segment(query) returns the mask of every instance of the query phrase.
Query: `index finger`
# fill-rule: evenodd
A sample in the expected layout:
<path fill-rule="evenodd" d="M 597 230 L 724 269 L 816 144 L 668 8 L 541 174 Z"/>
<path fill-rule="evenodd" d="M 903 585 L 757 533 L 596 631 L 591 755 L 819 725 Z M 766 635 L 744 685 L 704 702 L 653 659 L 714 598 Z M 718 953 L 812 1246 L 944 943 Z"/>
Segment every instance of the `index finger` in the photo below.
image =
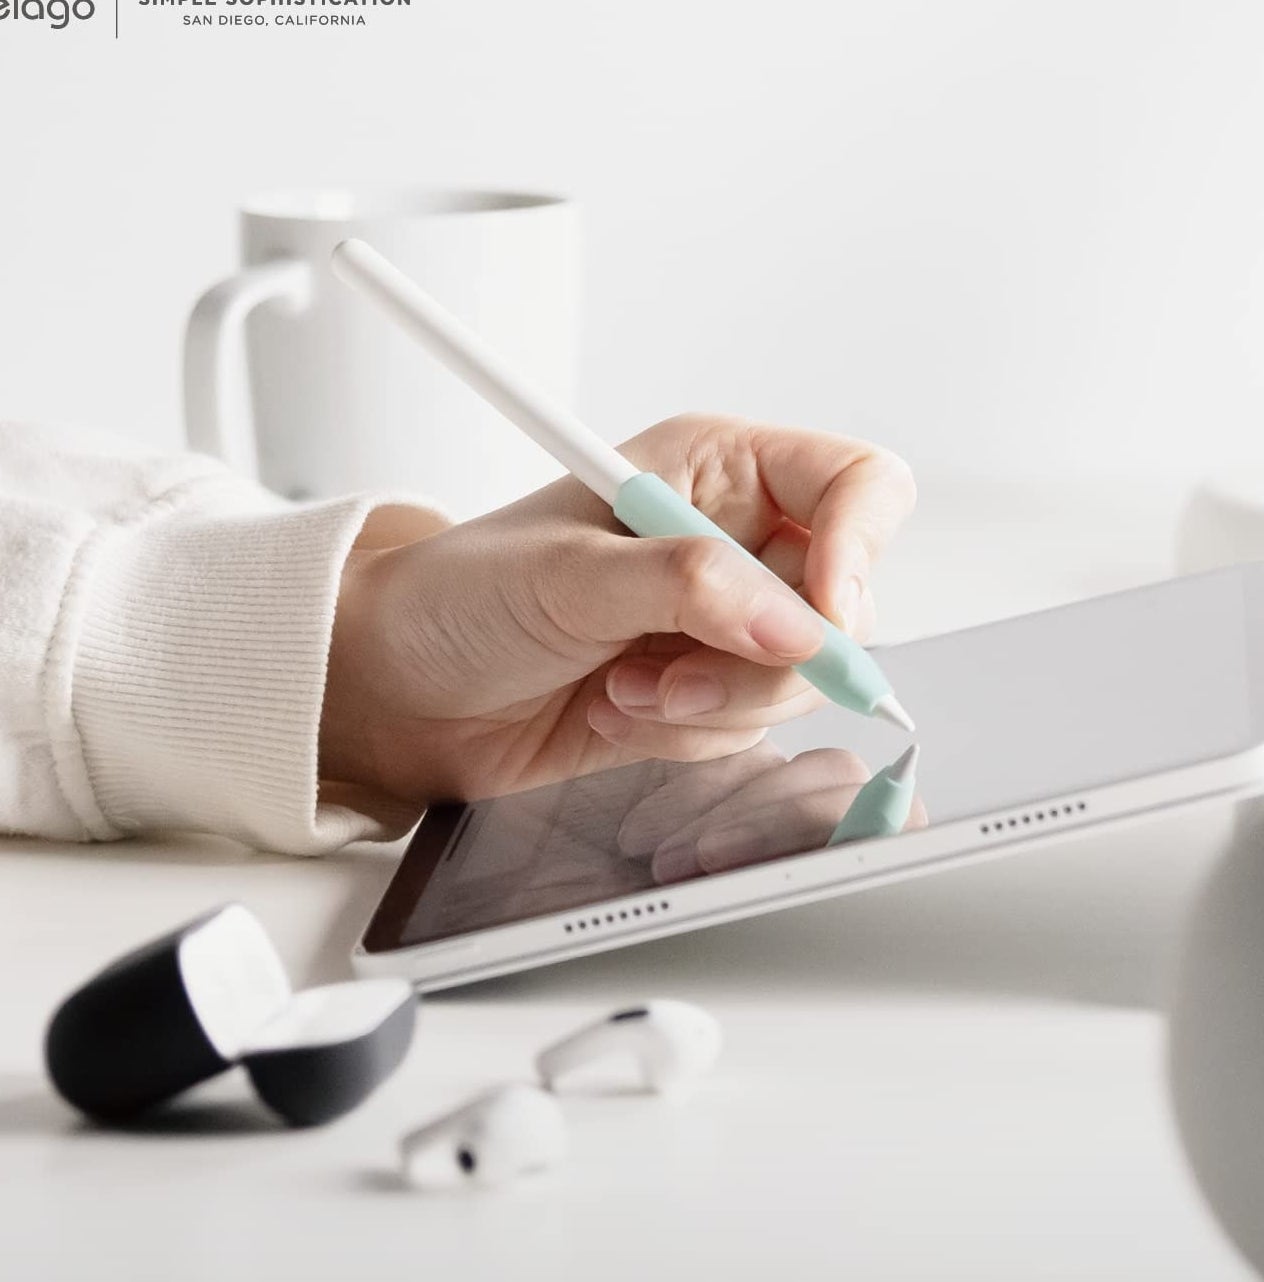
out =
<path fill-rule="evenodd" d="M 783 514 L 811 533 L 804 571 L 804 587 L 813 605 L 836 622 L 843 622 L 848 605 L 862 594 L 872 563 L 916 503 L 916 489 L 909 466 L 896 454 L 870 443 L 821 432 L 757 426 L 750 430 L 760 481 Z"/>

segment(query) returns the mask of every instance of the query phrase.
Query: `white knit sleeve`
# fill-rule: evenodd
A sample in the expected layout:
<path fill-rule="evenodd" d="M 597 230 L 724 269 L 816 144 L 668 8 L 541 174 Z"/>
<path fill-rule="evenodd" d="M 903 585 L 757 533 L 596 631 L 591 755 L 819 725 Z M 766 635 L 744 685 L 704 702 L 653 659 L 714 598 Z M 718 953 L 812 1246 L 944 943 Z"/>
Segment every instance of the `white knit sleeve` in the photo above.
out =
<path fill-rule="evenodd" d="M 328 653 L 342 566 L 375 502 L 360 496 L 307 506 L 294 506 L 196 456 L 132 458 L 0 424 L 0 828 L 50 837 L 103 840 L 153 829 L 190 829 L 225 834 L 257 847 L 316 854 L 357 839 L 394 836 L 413 818 L 405 809 L 331 785 L 321 794 L 317 766 L 318 734 Z"/>

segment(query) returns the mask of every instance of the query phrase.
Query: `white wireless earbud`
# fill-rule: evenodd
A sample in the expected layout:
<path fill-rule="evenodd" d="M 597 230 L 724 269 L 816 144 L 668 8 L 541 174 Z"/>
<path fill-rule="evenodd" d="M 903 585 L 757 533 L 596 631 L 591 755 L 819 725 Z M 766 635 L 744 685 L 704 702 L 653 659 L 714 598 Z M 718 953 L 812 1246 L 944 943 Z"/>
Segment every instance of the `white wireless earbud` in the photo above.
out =
<path fill-rule="evenodd" d="M 522 1174 L 552 1166 L 564 1159 L 569 1144 L 565 1123 L 557 1100 L 534 1085 L 516 1084 L 497 1088 L 410 1133 L 401 1142 L 402 1173 L 407 1182 L 422 1190 L 447 1190 L 472 1185 L 487 1187 L 507 1182 Z"/>
<path fill-rule="evenodd" d="M 427 1191 L 494 1186 L 563 1161 L 569 1146 L 565 1122 L 557 1098 L 534 1085 L 514 1084 L 495 1089 L 408 1134 L 401 1142 L 402 1175 L 409 1184 Z M 676 1000 L 659 999 L 637 1006 L 623 1008 L 540 1051 L 535 1063 L 541 1080 L 551 1090 L 559 1077 L 587 1063 L 613 1055 L 630 1054 L 639 1064 L 646 1089 L 662 1094 L 682 1092 L 712 1068 L 720 1051 L 721 1035 L 717 1020 L 699 1007 Z"/>
<path fill-rule="evenodd" d="M 616 1054 L 630 1054 L 639 1062 L 646 1089 L 659 1093 L 680 1093 L 714 1067 L 722 1043 L 719 1024 L 710 1014 L 695 1005 L 677 1000 L 657 999 L 638 1006 L 621 1009 L 598 1022 L 585 1027 L 539 1052 L 536 1068 L 544 1084 L 552 1090 L 559 1077 L 584 1064 Z"/>

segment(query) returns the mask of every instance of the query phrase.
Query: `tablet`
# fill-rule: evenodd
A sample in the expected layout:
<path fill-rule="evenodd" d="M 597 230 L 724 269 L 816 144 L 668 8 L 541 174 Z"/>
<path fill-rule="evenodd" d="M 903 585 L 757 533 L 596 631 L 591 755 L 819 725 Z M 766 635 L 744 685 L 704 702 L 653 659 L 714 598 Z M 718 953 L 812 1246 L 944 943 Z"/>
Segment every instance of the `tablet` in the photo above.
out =
<path fill-rule="evenodd" d="M 648 761 L 476 804 L 435 806 L 426 814 L 353 956 L 359 973 L 405 975 L 423 990 L 446 987 L 789 907 L 1056 841 L 1088 825 L 1128 822 L 1159 810 L 1264 791 L 1264 563 L 1181 579 L 885 649 L 877 655 L 899 697 L 917 721 L 925 826 L 891 837 L 823 848 L 855 789 L 830 783 L 854 774 L 854 753 L 875 770 L 893 760 L 908 742 L 897 729 L 832 706 L 773 730 L 764 745 L 721 761 L 686 765 Z M 654 879 L 654 853 L 706 836 L 711 850 L 731 841 L 743 867 L 661 885 Z"/>

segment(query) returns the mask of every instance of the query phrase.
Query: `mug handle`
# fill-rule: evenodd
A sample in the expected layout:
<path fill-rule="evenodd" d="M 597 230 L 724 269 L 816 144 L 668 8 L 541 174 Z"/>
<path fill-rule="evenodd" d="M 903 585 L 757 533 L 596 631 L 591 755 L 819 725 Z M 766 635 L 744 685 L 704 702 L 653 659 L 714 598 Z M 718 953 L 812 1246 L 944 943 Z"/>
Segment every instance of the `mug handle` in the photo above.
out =
<path fill-rule="evenodd" d="M 235 341 L 239 342 L 245 319 L 256 306 L 266 302 L 286 303 L 288 311 L 297 312 L 309 303 L 312 295 L 312 271 L 304 260 L 281 258 L 249 267 L 208 289 L 194 306 L 187 323 L 184 346 L 183 384 L 187 442 L 191 449 L 218 456 L 233 469 L 253 479 L 258 469 L 253 426 L 248 416 L 229 414 L 232 386 L 228 359 Z"/>

